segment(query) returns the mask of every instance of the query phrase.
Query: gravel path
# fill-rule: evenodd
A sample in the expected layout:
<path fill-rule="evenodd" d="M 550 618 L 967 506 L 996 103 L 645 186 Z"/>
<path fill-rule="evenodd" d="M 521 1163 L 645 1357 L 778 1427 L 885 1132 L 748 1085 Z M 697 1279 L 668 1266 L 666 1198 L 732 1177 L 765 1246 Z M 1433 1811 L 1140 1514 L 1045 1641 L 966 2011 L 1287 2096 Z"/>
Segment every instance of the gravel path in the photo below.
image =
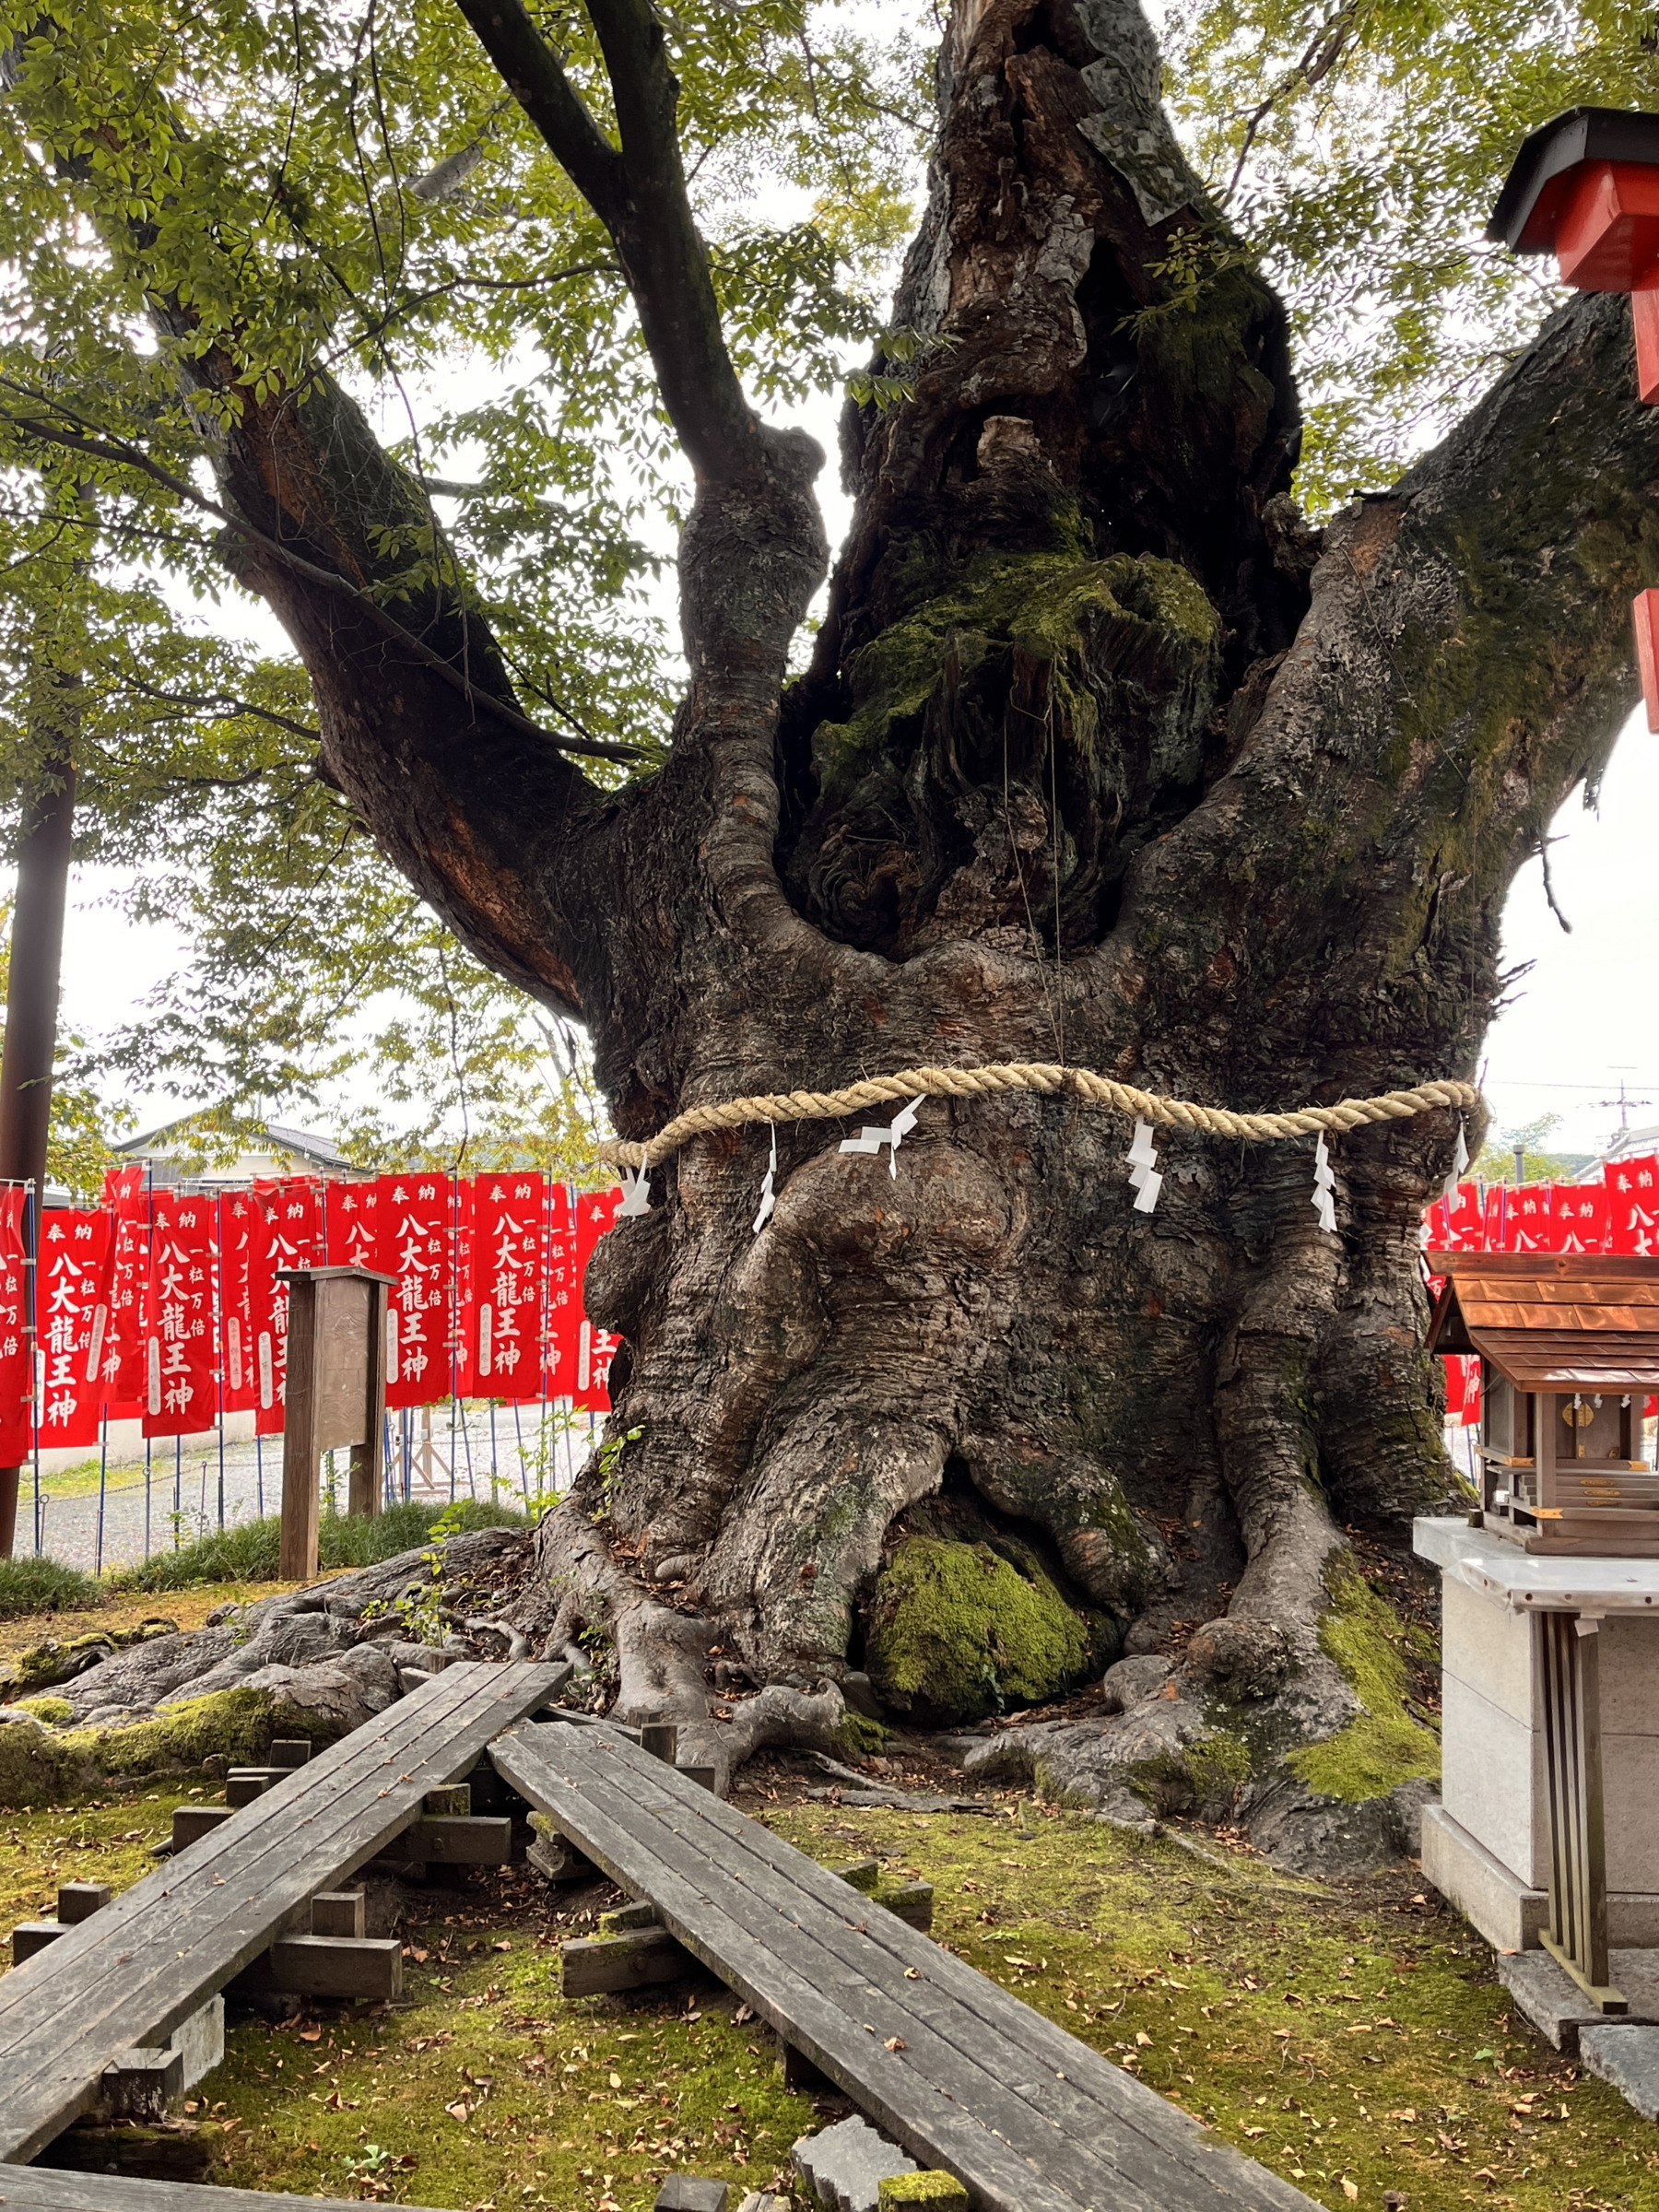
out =
<path fill-rule="evenodd" d="M 18 1510 L 18 1551 L 36 1550 L 63 1563 L 88 1571 L 128 1565 L 224 1525 L 277 1512 L 280 1500 L 282 1444 L 280 1437 L 178 1452 L 171 1440 L 156 1440 L 150 1459 L 109 1464 L 101 1504 L 98 1489 L 54 1495 L 53 1477 L 42 1479 L 37 1540 L 30 1477 L 26 1468 Z M 493 1496 L 513 1506 L 543 1488 L 568 1489 L 590 1446 L 589 1417 L 581 1414 L 562 1429 L 557 1415 L 543 1443 L 537 1406 L 468 1407 L 464 1424 L 445 1407 L 435 1408 L 428 1453 L 417 1417 L 411 1420 L 406 1454 L 399 1416 L 389 1417 L 391 1494 L 443 1503 L 454 1496 L 488 1500 Z M 343 1502 L 348 1453 L 332 1453 L 337 1495 Z"/>

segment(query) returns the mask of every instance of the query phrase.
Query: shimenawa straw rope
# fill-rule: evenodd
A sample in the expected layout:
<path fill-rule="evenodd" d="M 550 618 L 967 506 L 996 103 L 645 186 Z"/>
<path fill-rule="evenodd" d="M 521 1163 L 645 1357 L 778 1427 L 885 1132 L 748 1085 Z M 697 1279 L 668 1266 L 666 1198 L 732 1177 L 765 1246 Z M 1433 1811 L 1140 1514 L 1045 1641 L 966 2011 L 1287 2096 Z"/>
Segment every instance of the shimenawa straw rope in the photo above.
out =
<path fill-rule="evenodd" d="M 1083 1068 L 1048 1064 L 1011 1063 L 968 1068 L 922 1066 L 861 1081 L 835 1091 L 755 1095 L 690 1109 L 675 1117 L 647 1143 L 615 1140 L 597 1147 L 603 1159 L 635 1170 L 655 1167 L 696 1135 L 748 1124 L 835 1119 L 882 1104 L 922 1097 L 971 1098 L 1008 1091 L 1070 1092 L 1088 1101 L 1153 1124 L 1257 1141 L 1344 1130 L 1441 1109 L 1471 1109 L 1481 1096 L 1474 1085 L 1461 1081 L 1432 1082 L 1369 1098 L 1275 1113 L 1241 1113 L 1145 1091 Z"/>

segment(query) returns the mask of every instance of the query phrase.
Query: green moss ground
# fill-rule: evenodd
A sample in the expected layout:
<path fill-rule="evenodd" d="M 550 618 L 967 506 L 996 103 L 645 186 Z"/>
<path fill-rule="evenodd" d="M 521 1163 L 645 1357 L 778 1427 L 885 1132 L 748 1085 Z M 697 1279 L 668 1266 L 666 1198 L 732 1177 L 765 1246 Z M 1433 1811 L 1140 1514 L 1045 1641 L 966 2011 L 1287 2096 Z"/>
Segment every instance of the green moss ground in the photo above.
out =
<path fill-rule="evenodd" d="M 1334 2212 L 1402 2194 L 1415 2212 L 1453 2212 L 1466 2203 L 1515 2207 L 1517 2212 L 1652 2212 L 1659 2204 L 1659 2130 L 1513 2022 L 1486 1946 L 1440 1903 L 1381 1880 L 1350 1896 L 1277 1875 L 1242 1853 L 1224 1871 L 1166 1841 L 1140 1840 L 1072 1813 L 1043 1813 L 1027 1801 L 1022 1823 L 806 1805 L 769 1812 L 769 1826 L 829 1864 L 863 1853 L 937 1886 L 935 1933 L 967 1960 L 1188 2110 Z"/>

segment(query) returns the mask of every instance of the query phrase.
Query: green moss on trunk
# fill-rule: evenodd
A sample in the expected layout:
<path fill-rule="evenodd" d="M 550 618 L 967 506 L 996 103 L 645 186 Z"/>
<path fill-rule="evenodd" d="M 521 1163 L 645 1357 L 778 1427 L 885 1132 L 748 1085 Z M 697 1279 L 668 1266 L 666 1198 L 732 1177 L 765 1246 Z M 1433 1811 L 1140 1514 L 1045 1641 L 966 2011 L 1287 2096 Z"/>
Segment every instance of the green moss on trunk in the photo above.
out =
<path fill-rule="evenodd" d="M 1320 1623 L 1321 1646 L 1342 1672 L 1361 1704 L 1362 1712 L 1335 1735 L 1291 1753 L 1288 1763 L 1305 1785 L 1327 1796 L 1354 1804 L 1383 1796 L 1404 1782 L 1440 1776 L 1441 1759 L 1439 1735 L 1414 1719 L 1406 1703 L 1410 1685 L 1406 1653 L 1426 1656 L 1424 1632 L 1406 1624 L 1349 1559 L 1338 1556 L 1327 1577 L 1333 1603 Z"/>
<path fill-rule="evenodd" d="M 1010 1702 L 1035 1702 L 1062 1693 L 1086 1675 L 1090 1647 L 1088 1626 L 1060 1593 L 1032 1550 L 1012 1539 L 1004 1539 L 1002 1556 L 989 1546 L 913 1535 L 902 1540 L 878 1580 L 869 1617 L 866 1665 L 883 1703 L 922 1721 L 948 1725 L 979 1720 Z"/>

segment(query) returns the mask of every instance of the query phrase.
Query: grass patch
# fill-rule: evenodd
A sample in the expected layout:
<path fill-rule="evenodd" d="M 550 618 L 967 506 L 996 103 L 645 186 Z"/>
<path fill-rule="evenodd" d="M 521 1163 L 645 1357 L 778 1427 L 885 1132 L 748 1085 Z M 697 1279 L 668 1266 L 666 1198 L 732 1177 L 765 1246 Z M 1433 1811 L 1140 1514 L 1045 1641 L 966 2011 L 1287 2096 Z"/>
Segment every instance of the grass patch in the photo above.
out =
<path fill-rule="evenodd" d="M 272 2029 L 255 2021 L 232 2029 L 225 2065 L 198 2088 L 203 2117 L 232 2122 L 233 2153 L 218 2178 L 235 2186 L 338 2196 L 381 2194 L 439 2206 L 620 2207 L 649 2212 L 663 2176 L 679 2170 L 730 2180 L 734 2203 L 782 2172 L 794 2139 L 819 2124 L 812 2102 L 783 2088 L 770 2033 L 708 1979 L 623 1996 L 566 2001 L 559 1994 L 558 1942 L 594 1930 L 595 1915 L 561 1910 L 536 1879 L 523 1873 L 455 1893 L 429 1924 L 405 1930 L 407 2008 L 372 2018 L 325 2018 Z"/>
<path fill-rule="evenodd" d="M 1276 1874 L 1243 1853 L 1224 1869 L 1073 1814 L 1026 1804 L 1017 1822 L 811 1805 L 771 1808 L 767 1824 L 827 1865 L 874 1854 L 888 1876 L 935 1882 L 938 1935 L 960 1956 L 1335 2212 L 1380 2212 L 1391 2189 L 1429 2212 L 1491 2203 L 1512 2212 L 1649 2212 L 1658 2197 L 1659 2143 L 1616 2094 L 1515 2027 L 1486 1947 L 1446 1909 L 1380 1880 L 1338 1895 Z M 407 2008 L 235 2026 L 225 2063 L 193 2093 L 198 2117 L 228 2124 L 227 2182 L 291 2193 L 412 2200 L 438 2206 L 648 2212 L 663 2174 L 683 2171 L 725 2177 L 741 2194 L 768 2185 L 818 2115 L 810 2100 L 783 2090 L 768 2035 L 711 1981 L 569 2004 L 558 1994 L 557 1943 L 592 1931 L 609 1891 L 584 1891 L 581 1910 L 520 1868 L 429 1896 L 427 1920 L 406 1930 Z M 194 1785 L 12 1816 L 0 1822 L 0 1911 L 18 1920 L 49 1910 L 61 1879 L 103 1879 L 121 1888 L 152 1868 L 147 1848 L 167 1832 L 173 1806 L 214 1793 Z"/>
<path fill-rule="evenodd" d="M 1287 1763 L 1309 1789 L 1345 1802 L 1363 1802 L 1383 1796 L 1403 1782 L 1440 1776 L 1441 1750 L 1438 1735 L 1411 1717 L 1406 1701 L 1411 1686 L 1408 1659 L 1439 1655 L 1424 1630 L 1406 1622 L 1351 1558 L 1337 1557 L 1327 1577 L 1333 1605 L 1320 1621 L 1320 1644 L 1348 1681 L 1364 1710 L 1335 1735 L 1291 1753 Z"/>
<path fill-rule="evenodd" d="M 524 1527 L 526 1516 L 512 1508 L 465 1499 L 454 1507 L 400 1501 L 373 1517 L 324 1515 L 319 1528 L 319 1564 L 323 1572 L 368 1566 L 425 1544 L 439 1519 L 453 1514 L 448 1524 L 462 1533 L 489 1527 Z M 169 1592 L 205 1583 L 273 1581 L 277 1572 L 281 1522 L 273 1517 L 240 1523 L 109 1575 L 108 1586 L 120 1592 Z"/>
<path fill-rule="evenodd" d="M 95 1578 L 47 1558 L 18 1557 L 0 1560 L 0 1619 L 13 1619 L 27 1616 L 88 1609 L 98 1606 L 102 1593 Z"/>
<path fill-rule="evenodd" d="M 170 1596 L 165 1608 L 158 1609 L 146 1593 L 109 1593 L 106 1585 L 94 1585 L 93 1596 L 85 1609 L 54 1615 L 25 1616 L 0 1624 L 0 1661 L 16 1656 L 50 1636 L 65 1644 L 82 1634 L 134 1629 L 161 1613 L 182 1630 L 200 1628 L 210 1611 L 225 1602 L 247 1603 L 297 1586 L 286 1583 L 232 1581 L 199 1585 Z"/>

